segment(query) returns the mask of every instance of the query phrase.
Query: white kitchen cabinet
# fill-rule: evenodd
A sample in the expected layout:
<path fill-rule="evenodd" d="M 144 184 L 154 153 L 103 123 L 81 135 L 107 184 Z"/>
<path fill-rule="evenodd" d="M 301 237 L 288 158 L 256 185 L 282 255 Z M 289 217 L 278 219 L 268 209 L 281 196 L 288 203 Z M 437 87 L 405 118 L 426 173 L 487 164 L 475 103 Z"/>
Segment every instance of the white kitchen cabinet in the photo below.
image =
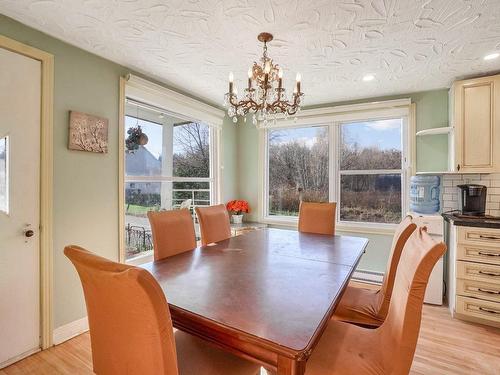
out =
<path fill-rule="evenodd" d="M 452 134 L 453 140 L 450 149 L 450 171 L 462 173 L 488 173 L 500 171 L 500 75 L 491 76 L 458 81 L 454 83 L 450 91 L 450 123 L 454 130 Z"/>
<path fill-rule="evenodd" d="M 456 318 L 493 326 L 500 327 L 500 229 L 458 226 L 451 224 L 449 242 L 449 289 L 448 294 L 451 313 Z"/>

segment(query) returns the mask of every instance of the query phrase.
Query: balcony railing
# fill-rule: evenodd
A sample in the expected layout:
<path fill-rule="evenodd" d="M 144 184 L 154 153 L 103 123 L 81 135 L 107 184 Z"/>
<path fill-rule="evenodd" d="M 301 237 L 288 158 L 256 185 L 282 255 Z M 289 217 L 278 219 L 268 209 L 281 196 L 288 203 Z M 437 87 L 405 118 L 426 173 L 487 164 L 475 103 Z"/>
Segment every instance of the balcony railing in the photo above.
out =
<path fill-rule="evenodd" d="M 125 214 L 126 216 L 125 239 L 127 258 L 139 255 L 139 253 L 147 252 L 153 250 L 151 230 L 146 216 L 148 211 L 158 211 L 161 209 L 160 204 L 150 204 L 146 203 L 142 205 L 137 204 L 140 200 L 133 199 L 135 195 L 131 194 L 126 196 L 127 204 Z M 193 220 L 195 220 L 194 211 L 195 207 L 209 206 L 211 202 L 210 197 L 210 189 L 171 189 L 172 198 L 171 203 L 172 209 L 179 209 L 182 203 L 187 200 L 191 200 L 189 208 L 193 216 Z M 153 200 L 161 203 L 161 193 L 152 194 L 148 192 L 148 195 L 159 195 Z M 135 193 L 140 195 L 140 192 Z"/>

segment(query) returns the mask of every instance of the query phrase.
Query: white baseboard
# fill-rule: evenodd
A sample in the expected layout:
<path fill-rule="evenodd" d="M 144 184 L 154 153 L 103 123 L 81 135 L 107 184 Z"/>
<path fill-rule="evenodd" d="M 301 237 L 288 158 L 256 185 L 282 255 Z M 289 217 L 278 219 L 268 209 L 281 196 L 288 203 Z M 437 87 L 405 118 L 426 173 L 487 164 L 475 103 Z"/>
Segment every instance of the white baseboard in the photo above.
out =
<path fill-rule="evenodd" d="M 4 368 L 25 358 L 31 355 L 40 351 L 42 350 L 39 347 L 25 352 L 8 360 L 4 362 L 0 363 L 0 369 Z"/>
<path fill-rule="evenodd" d="M 58 345 L 68 340 L 85 332 L 89 329 L 88 323 L 88 319 L 89 318 L 85 317 L 54 329 L 53 336 L 53 341 L 54 345 Z"/>
<path fill-rule="evenodd" d="M 365 270 L 356 270 L 353 274 L 352 279 L 356 281 L 360 281 L 368 283 L 378 284 L 382 284 L 384 274 L 383 273 Z"/>

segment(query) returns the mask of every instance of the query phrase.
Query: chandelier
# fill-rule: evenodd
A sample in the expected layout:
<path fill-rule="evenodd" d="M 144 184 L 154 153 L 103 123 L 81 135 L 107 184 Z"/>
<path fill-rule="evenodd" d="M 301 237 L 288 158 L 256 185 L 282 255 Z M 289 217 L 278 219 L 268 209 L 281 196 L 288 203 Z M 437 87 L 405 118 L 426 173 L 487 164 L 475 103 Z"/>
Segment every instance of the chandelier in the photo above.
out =
<path fill-rule="evenodd" d="M 264 32 L 258 35 L 258 40 L 263 43 L 263 53 L 260 63 L 254 62 L 248 71 L 248 86 L 244 90 L 243 97 L 238 99 L 237 89 L 234 84 L 234 77 L 232 71 L 229 75 L 229 91 L 225 94 L 224 101 L 224 106 L 228 108 L 228 116 L 232 118 L 233 122 L 237 123 L 237 116 L 244 116 L 245 123 L 247 113 L 253 113 L 252 121 L 255 126 L 258 121 L 263 121 L 264 126 L 268 125 L 269 120 L 275 122 L 278 114 L 282 114 L 287 118 L 298 113 L 305 94 L 301 92 L 301 76 L 298 72 L 296 78 L 296 84 L 293 92 L 288 99 L 285 89 L 282 84 L 283 74 L 283 70 L 278 64 L 274 64 L 272 59 L 267 55 L 267 43 L 273 40 L 273 35 L 269 33 Z"/>

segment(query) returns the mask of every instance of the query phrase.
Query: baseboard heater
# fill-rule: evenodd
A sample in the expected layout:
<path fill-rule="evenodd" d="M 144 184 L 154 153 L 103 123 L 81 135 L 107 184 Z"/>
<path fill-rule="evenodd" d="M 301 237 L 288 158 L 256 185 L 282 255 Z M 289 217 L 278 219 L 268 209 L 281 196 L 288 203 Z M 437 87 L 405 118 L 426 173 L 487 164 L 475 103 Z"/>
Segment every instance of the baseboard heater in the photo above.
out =
<path fill-rule="evenodd" d="M 379 272 L 364 270 L 357 270 L 353 273 L 352 280 L 362 282 L 374 284 L 380 284 L 382 283 L 384 274 Z"/>

